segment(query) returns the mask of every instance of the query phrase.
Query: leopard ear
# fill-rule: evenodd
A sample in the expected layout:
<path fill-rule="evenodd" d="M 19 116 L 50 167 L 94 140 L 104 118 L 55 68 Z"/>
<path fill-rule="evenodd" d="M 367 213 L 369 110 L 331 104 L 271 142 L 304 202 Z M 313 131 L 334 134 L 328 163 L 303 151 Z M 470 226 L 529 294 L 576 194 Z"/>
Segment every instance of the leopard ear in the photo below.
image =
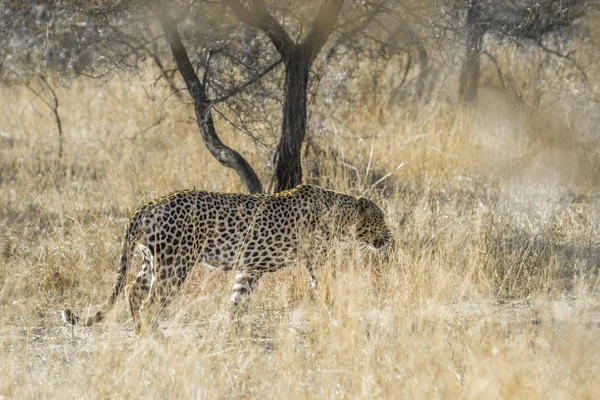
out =
<path fill-rule="evenodd" d="M 358 206 L 360 211 L 363 212 L 367 211 L 370 207 L 371 205 L 371 201 L 368 199 L 364 197 L 359 197 L 357 203 L 358 201 Z"/>

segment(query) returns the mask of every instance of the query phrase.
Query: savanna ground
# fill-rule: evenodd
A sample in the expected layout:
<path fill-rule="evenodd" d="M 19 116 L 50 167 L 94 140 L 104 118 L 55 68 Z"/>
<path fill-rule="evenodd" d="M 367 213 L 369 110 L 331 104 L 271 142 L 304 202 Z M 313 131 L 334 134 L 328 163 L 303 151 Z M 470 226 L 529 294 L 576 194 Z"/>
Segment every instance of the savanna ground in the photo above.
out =
<path fill-rule="evenodd" d="M 569 115 L 559 100 L 542 107 L 552 112 L 523 113 L 496 90 L 482 89 L 479 107 L 468 112 L 442 100 L 425 105 L 393 108 L 367 85 L 363 107 L 339 111 L 321 120 L 331 131 L 318 137 L 319 150 L 307 151 L 306 166 L 314 183 L 358 195 L 386 173 L 394 172 L 368 194 L 383 207 L 397 244 L 385 262 L 345 244 L 332 250 L 317 272 L 329 297 L 329 314 L 321 301 L 310 298 L 306 272 L 299 266 L 265 277 L 253 297 L 246 323 L 251 329 L 240 337 L 231 333 L 227 311 L 232 274 L 196 269 L 161 323 L 165 339 L 136 339 L 123 297 L 105 322 L 89 328 L 69 327 L 60 321 L 60 310 L 67 306 L 86 314 L 106 299 L 114 282 L 122 233 L 131 212 L 144 201 L 174 190 L 193 187 L 214 191 L 243 191 L 235 174 L 222 168 L 204 149 L 189 106 L 165 107 L 161 93 L 149 98 L 155 89 L 139 80 L 114 77 L 105 85 L 79 78 L 58 91 L 64 134 L 64 158 L 58 161 L 56 129 L 50 111 L 23 87 L 2 87 L 0 153 L 0 378 L 0 398 L 357 398 L 593 398 L 600 393 L 600 303 L 598 264 L 600 260 L 598 144 L 592 140 L 596 120 Z M 268 183 L 270 152 L 220 121 L 218 127 L 223 139 L 244 154 Z M 147 130 L 160 116 L 162 123 Z"/>

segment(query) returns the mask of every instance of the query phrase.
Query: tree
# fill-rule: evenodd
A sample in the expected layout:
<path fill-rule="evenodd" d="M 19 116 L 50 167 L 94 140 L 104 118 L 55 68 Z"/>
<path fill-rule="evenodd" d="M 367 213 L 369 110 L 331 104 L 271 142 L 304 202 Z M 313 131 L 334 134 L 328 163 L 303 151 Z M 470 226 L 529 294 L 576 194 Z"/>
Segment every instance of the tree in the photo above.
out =
<path fill-rule="evenodd" d="M 461 67 L 459 92 L 461 100 L 466 104 L 475 102 L 477 98 L 477 90 L 479 85 L 480 55 L 484 53 L 483 41 L 485 35 L 489 34 L 501 41 L 510 41 L 518 44 L 531 43 L 545 51 L 560 56 L 565 57 L 561 52 L 547 47 L 546 39 L 554 35 L 563 35 L 573 28 L 574 24 L 591 10 L 593 6 L 592 2 L 581 0 L 508 0 L 504 1 L 484 0 L 469 0 L 466 7 L 466 18 L 463 31 L 465 39 L 465 54 Z M 461 2 L 456 5 L 461 8 Z"/>
<path fill-rule="evenodd" d="M 102 79 L 121 67 L 135 71 L 143 67 L 144 61 L 149 58 L 163 71 L 161 75 L 175 91 L 173 72 L 165 58 L 165 49 L 170 54 L 191 98 L 201 135 L 209 151 L 222 165 L 235 170 L 250 192 L 262 191 L 263 187 L 256 173 L 243 156 L 222 142 L 216 132 L 212 112 L 224 115 L 219 109 L 223 103 L 240 122 L 236 127 L 248 133 L 243 120 L 257 118 L 250 112 L 255 105 L 244 96 L 282 62 L 284 70 L 281 134 L 273 156 L 275 191 L 290 188 L 302 182 L 301 147 L 306 134 L 307 120 L 307 97 L 311 66 L 336 26 L 344 0 L 319 0 L 303 2 L 284 1 L 269 3 L 269 11 L 263 0 L 240 1 L 224 0 L 217 2 L 202 0 L 165 2 L 158 0 L 148 3 L 135 0 L 124 0 L 118 3 L 107 1 L 64 0 L 60 1 L 28 2 L 24 4 L 9 2 L 0 12 L 0 29 L 10 34 L 0 41 L 0 54 L 8 61 L 0 73 L 5 81 L 24 64 L 44 66 L 38 69 L 62 71 L 66 75 L 74 73 Z M 252 33 L 253 29 L 263 32 L 272 47 L 268 50 L 262 40 Z M 230 73 L 232 65 L 243 70 L 244 81 Z M 311 26 L 306 35 L 301 34 L 310 19 Z M 158 21 L 162 32 L 156 32 L 153 21 Z M 260 97 L 280 96 L 266 91 Z M 315 18 L 305 17 L 318 10 Z M 231 9 L 233 17 L 222 13 Z M 252 56 L 239 57 L 244 51 Z M 296 18 L 296 24 L 290 24 L 290 18 Z M 164 37 L 167 47 L 161 44 Z"/>
<path fill-rule="evenodd" d="M 465 28 L 466 43 L 465 46 L 465 53 L 461 67 L 459 89 L 459 93 L 461 100 L 465 103 L 472 103 L 476 100 L 480 73 L 480 60 L 479 56 L 483 49 L 483 38 L 485 33 L 488 28 L 485 23 L 481 0 L 468 0 Z"/>

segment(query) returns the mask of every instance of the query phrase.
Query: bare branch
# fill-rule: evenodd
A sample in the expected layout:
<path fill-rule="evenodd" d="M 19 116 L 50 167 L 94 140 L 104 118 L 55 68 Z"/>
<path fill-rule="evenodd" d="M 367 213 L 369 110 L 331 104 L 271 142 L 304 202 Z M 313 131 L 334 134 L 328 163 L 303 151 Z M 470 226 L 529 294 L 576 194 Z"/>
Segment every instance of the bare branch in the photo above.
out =
<path fill-rule="evenodd" d="M 105 77 L 111 72 L 116 69 L 119 65 L 124 64 L 127 57 L 140 51 L 145 51 L 149 54 L 153 54 L 147 49 L 147 45 L 151 44 L 156 41 L 164 37 L 164 35 L 160 35 L 146 41 L 135 47 L 130 46 L 130 51 L 124 53 L 115 61 L 104 71 L 100 73 L 96 74 L 87 74 L 83 72 L 80 72 L 81 75 L 91 78 L 97 79 Z"/>
<path fill-rule="evenodd" d="M 225 101 L 241 92 L 246 88 L 259 80 L 270 72 L 282 63 L 282 59 L 279 59 L 273 63 L 266 68 L 261 72 L 247 81 L 236 87 L 230 90 L 230 92 L 216 99 L 211 100 L 210 103 L 211 106 Z"/>
<path fill-rule="evenodd" d="M 552 49 L 545 45 L 541 39 L 535 41 L 535 43 L 541 50 L 552 55 L 568 61 L 574 69 L 578 71 L 582 78 L 585 84 L 589 87 L 591 86 L 589 79 L 585 70 L 572 56 L 574 53 L 574 51 L 564 54 L 556 50 Z M 523 44 L 519 41 L 513 38 L 513 42 L 519 46 L 523 47 Z"/>
<path fill-rule="evenodd" d="M 285 58 L 293 48 L 294 44 L 288 34 L 284 29 L 267 10 L 262 0 L 252 0 L 250 9 L 246 8 L 237 0 L 223 0 L 223 4 L 229 7 L 237 18 L 244 23 L 252 27 L 260 30 L 264 32 L 275 46 L 278 52 Z"/>
<path fill-rule="evenodd" d="M 32 73 L 36 75 L 40 82 L 42 82 L 52 101 L 52 103 L 43 97 L 41 91 L 36 91 L 26 80 L 23 85 L 45 104 L 52 112 L 57 126 L 58 134 L 58 159 L 61 160 L 63 155 L 63 136 L 62 123 L 58 112 L 59 104 L 57 94 L 44 75 L 30 67 L 28 67 Z"/>
<path fill-rule="evenodd" d="M 327 40 L 334 28 L 342 7 L 344 0 L 324 0 L 319 10 L 316 18 L 310 31 L 305 39 L 302 43 L 303 47 L 307 52 L 311 61 L 315 58 Z"/>
<path fill-rule="evenodd" d="M 212 54 L 209 48 L 206 53 L 204 72 L 202 80 L 202 87 L 206 87 L 207 82 L 210 68 L 210 63 Z"/>
<path fill-rule="evenodd" d="M 500 65 L 496 57 L 488 51 L 484 49 L 483 52 L 489 59 L 495 67 L 499 79 L 502 86 L 502 88 L 506 88 L 506 82 L 508 84 L 518 102 L 522 104 L 523 100 L 522 96 L 519 94 L 517 89 L 510 78 L 505 74 Z"/>
<path fill-rule="evenodd" d="M 135 140 L 135 139 L 161 124 L 163 120 L 163 116 L 162 113 L 161 113 L 156 121 L 150 125 L 142 129 L 130 137 L 126 138 L 130 140 Z"/>
<path fill-rule="evenodd" d="M 263 192 L 262 184 L 252 167 L 239 153 L 225 145 L 218 136 L 215 129 L 209 106 L 210 103 L 205 92 L 205 87 L 200 81 L 195 71 L 179 35 L 176 25 L 159 1 L 159 7 L 155 14 L 165 33 L 166 38 L 179 71 L 194 102 L 197 123 L 204 142 L 210 153 L 224 166 L 235 170 L 238 175 L 250 193 L 259 193 Z"/>

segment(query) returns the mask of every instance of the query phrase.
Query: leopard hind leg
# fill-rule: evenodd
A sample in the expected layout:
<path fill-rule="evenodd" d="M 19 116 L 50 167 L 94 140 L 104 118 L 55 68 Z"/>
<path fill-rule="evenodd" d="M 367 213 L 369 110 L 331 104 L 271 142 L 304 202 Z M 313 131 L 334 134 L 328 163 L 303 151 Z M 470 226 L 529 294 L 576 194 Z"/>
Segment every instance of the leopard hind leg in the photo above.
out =
<path fill-rule="evenodd" d="M 142 257 L 143 261 L 142 268 L 136 278 L 126 288 L 126 292 L 129 303 L 130 310 L 136 335 L 140 335 L 142 330 L 141 309 L 143 303 L 149 296 L 154 278 L 154 257 L 149 248 L 138 243 L 136 249 Z"/>
<path fill-rule="evenodd" d="M 161 311 L 168 306 L 171 301 L 178 292 L 185 280 L 194 264 L 194 259 L 189 256 L 184 256 L 178 255 L 174 257 L 163 257 L 162 262 L 155 266 L 153 279 L 149 290 L 149 294 L 142 303 L 140 313 L 143 325 L 147 326 L 152 332 L 157 332 L 158 324 L 158 318 Z"/>

